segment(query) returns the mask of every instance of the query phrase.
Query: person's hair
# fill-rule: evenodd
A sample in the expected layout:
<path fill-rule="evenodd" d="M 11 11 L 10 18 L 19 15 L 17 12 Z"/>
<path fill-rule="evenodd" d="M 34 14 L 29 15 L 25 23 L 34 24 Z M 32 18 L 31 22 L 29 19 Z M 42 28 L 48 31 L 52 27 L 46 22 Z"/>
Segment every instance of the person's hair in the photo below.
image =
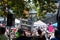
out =
<path fill-rule="evenodd" d="M 38 30 L 38 34 L 41 35 L 42 33 L 42 32 L 39 28 Z"/>
<path fill-rule="evenodd" d="M 20 29 L 17 31 L 21 34 L 25 32 L 21 29 Z"/>
<path fill-rule="evenodd" d="M 25 31 L 24 31 L 21 29 L 19 29 L 18 32 L 20 35 L 23 34 L 25 35 Z"/>
<path fill-rule="evenodd" d="M 0 34 L 4 34 L 6 30 L 5 27 L 0 27 Z"/>
<path fill-rule="evenodd" d="M 51 25 L 53 23 L 51 22 L 48 24 Z"/>

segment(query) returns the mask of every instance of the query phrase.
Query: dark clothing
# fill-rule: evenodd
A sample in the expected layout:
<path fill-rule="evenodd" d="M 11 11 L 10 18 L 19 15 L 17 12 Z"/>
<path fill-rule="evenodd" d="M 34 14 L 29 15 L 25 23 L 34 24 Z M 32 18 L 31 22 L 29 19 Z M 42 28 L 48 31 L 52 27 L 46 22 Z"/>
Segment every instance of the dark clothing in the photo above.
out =
<path fill-rule="evenodd" d="M 50 40 L 59 40 L 57 38 L 53 38 Z"/>
<path fill-rule="evenodd" d="M 34 40 L 45 40 L 47 39 L 43 36 L 44 37 L 36 36 L 35 36 L 31 39 Z"/>
<path fill-rule="evenodd" d="M 52 38 L 51 40 L 60 40 L 60 39 L 56 38 Z"/>
<path fill-rule="evenodd" d="M 55 38 L 50 39 L 52 40 L 60 40 L 60 30 L 55 30 Z"/>
<path fill-rule="evenodd" d="M 22 36 L 15 39 L 16 40 L 46 40 L 45 36 L 41 37 L 40 36 L 32 37 L 30 37 Z"/>
<path fill-rule="evenodd" d="M 42 37 L 38 36 L 38 40 L 46 40 L 45 36 Z"/>
<path fill-rule="evenodd" d="M 16 40 L 30 40 L 30 38 L 25 36 L 21 36 L 21 37 L 16 38 Z"/>

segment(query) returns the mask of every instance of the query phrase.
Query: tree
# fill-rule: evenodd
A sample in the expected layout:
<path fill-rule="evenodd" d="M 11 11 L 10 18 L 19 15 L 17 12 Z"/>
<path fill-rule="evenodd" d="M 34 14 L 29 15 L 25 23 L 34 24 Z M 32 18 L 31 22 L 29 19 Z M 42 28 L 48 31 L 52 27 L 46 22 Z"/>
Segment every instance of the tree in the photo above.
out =
<path fill-rule="evenodd" d="M 19 17 L 23 16 L 23 13 L 24 9 L 29 8 L 27 9 L 32 9 L 32 8 L 36 10 L 37 12 L 37 17 L 40 18 L 44 17 L 44 15 L 48 12 L 53 12 L 54 13 L 56 8 L 57 8 L 55 4 L 53 3 L 55 2 L 51 2 L 54 0 L 27 0 L 29 1 L 20 0 L 16 1 L 18 0 L 1 0 L 1 2 L 0 2 L 3 7 L 2 10 L 3 8 L 3 10 L 7 8 L 5 7 L 7 7 L 13 10 L 15 14 Z M 32 4 L 33 2 L 32 7 L 30 3 L 32 2 Z M 4 15 L 8 15 L 5 13 L 4 11 Z"/>
<path fill-rule="evenodd" d="M 19 16 L 22 16 L 25 5 L 23 0 L 17 0 L 19 1 L 15 0 L 9 0 L 8 4 L 13 11 L 14 9 L 14 13 Z"/>
<path fill-rule="evenodd" d="M 56 10 L 54 9 L 58 9 L 57 8 L 54 2 L 52 1 L 54 0 L 32 0 L 35 5 L 36 9 L 38 13 L 37 14 L 38 18 L 42 18 L 46 16 L 43 16 L 48 13 L 46 12 L 52 12 L 53 14 Z M 38 9 L 37 10 L 37 8 L 38 8 Z"/>
<path fill-rule="evenodd" d="M 13 10 L 15 14 L 18 16 L 21 16 L 23 12 L 24 8 L 25 7 L 24 0 L 19 0 L 17 1 L 17 0 L 1 0 L 0 4 L 1 3 L 2 9 L 1 10 L 4 11 L 4 16 L 6 12 L 6 8 Z M 7 11 L 8 11 L 8 10 Z M 8 13 L 8 12 L 7 12 Z M 7 15 L 7 14 L 6 15 Z"/>

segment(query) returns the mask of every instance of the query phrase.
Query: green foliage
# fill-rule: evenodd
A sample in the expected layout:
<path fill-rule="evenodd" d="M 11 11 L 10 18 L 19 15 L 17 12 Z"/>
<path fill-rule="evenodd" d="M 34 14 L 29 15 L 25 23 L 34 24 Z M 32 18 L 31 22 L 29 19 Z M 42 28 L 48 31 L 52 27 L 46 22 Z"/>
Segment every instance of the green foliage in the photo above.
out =
<path fill-rule="evenodd" d="M 32 9 L 32 8 L 36 10 L 37 12 L 37 17 L 39 18 L 44 17 L 44 15 L 48 12 L 53 12 L 54 13 L 56 8 L 57 8 L 55 4 L 52 2 L 54 0 L 31 0 L 33 1 L 29 0 L 27 1 L 29 2 L 25 2 L 24 0 L 1 0 L 0 3 L 0 5 L 4 5 L 2 6 L 4 7 L 9 6 L 11 10 L 12 9 L 13 10 L 15 14 L 19 17 L 23 16 L 23 12 L 25 8 L 27 8 Z M 8 14 L 4 13 L 6 14 L 3 14 L 1 10 L 0 14 L 6 15 Z M 32 5 L 28 3 L 32 2 L 34 5 L 30 6 Z M 7 5 L 5 6 L 5 4 L 9 4 Z M 36 8 L 40 7 L 39 8 L 39 9 Z M 4 9 L 5 8 L 3 8 L 3 9 Z M 45 11 L 45 12 L 44 13 L 44 11 Z"/>
<path fill-rule="evenodd" d="M 42 17 L 43 18 L 44 17 L 45 18 L 45 16 L 44 15 L 47 14 L 48 11 L 49 13 L 51 12 L 54 13 L 56 11 L 55 9 L 57 9 L 57 7 L 53 1 L 53 0 L 32 0 L 35 5 L 36 8 L 36 10 L 40 12 L 37 12 L 37 14 L 38 16 L 36 17 L 41 18 Z M 39 7 L 39 10 L 37 9 L 37 7 Z M 40 10 L 40 11 L 39 10 Z M 45 11 L 45 12 L 44 12 Z"/>
<path fill-rule="evenodd" d="M 25 5 L 23 0 L 17 0 L 19 1 L 15 0 L 9 0 L 8 4 L 10 7 L 18 17 L 22 16 Z"/>
<path fill-rule="evenodd" d="M 0 10 L 0 16 L 3 15 L 3 11 Z"/>
<path fill-rule="evenodd" d="M 0 2 L 3 7 L 2 11 L 4 11 L 5 8 L 6 8 L 6 6 L 8 6 L 10 9 L 12 9 L 16 15 L 16 16 L 19 16 L 19 17 L 22 16 L 23 11 L 25 6 L 25 4 L 24 4 L 24 0 L 19 0 L 17 1 L 17 0 L 3 0 Z M 7 4 L 7 5 L 6 4 Z M 6 6 L 5 6 L 6 5 Z"/>

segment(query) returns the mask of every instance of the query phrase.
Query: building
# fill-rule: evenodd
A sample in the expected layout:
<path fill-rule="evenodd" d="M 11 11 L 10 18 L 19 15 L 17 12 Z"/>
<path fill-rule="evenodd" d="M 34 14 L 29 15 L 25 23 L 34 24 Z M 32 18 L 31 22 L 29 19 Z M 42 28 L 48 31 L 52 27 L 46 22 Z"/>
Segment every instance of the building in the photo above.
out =
<path fill-rule="evenodd" d="M 27 19 L 21 18 L 21 28 L 26 28 L 26 27 L 30 29 L 33 27 L 33 24 L 36 20 L 36 11 L 33 9 L 29 11 L 29 15 Z"/>

